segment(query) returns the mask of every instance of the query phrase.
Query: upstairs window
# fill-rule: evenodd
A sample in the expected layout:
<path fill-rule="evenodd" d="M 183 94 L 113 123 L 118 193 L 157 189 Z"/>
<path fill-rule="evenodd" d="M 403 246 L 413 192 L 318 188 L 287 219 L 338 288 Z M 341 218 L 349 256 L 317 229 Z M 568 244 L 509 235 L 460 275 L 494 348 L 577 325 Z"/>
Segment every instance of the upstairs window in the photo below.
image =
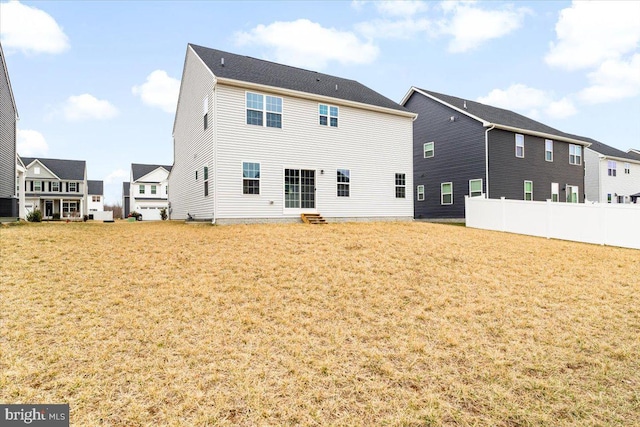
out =
<path fill-rule="evenodd" d="M 282 127 L 282 98 L 248 92 L 246 94 L 246 123 L 252 125 L 280 128 Z"/>
<path fill-rule="evenodd" d="M 141 184 L 140 186 L 139 184 L 139 194 L 145 194 L 145 185 Z"/>
<path fill-rule="evenodd" d="M 429 158 L 434 157 L 434 142 L 426 142 L 428 143 L 424 143 L 423 149 L 424 153 L 424 158 Z"/>
<path fill-rule="evenodd" d="M 524 135 L 519 134 L 515 134 L 515 156 L 519 158 L 524 158 Z"/>
<path fill-rule="evenodd" d="M 624 173 L 626 174 L 630 174 L 630 164 L 628 163 L 624 163 Z"/>
<path fill-rule="evenodd" d="M 524 184 L 524 200 L 530 201 L 533 200 L 533 182 L 531 181 L 526 181 L 525 179 Z"/>
<path fill-rule="evenodd" d="M 337 197 L 350 197 L 350 170 L 346 169 L 337 169 Z"/>
<path fill-rule="evenodd" d="M 396 173 L 395 176 L 395 197 L 398 198 L 406 198 L 406 174 L 402 173 Z"/>
<path fill-rule="evenodd" d="M 71 192 L 78 192 L 78 186 L 76 182 L 71 182 L 69 183 L 68 184 L 68 191 Z"/>
<path fill-rule="evenodd" d="M 569 163 L 573 165 L 581 165 L 582 147 L 579 145 L 570 144 L 569 147 Z"/>
<path fill-rule="evenodd" d="M 553 162 L 553 141 L 546 138 L 545 143 L 545 160 L 549 162 Z"/>
<path fill-rule="evenodd" d="M 338 115 L 339 111 L 338 107 L 329 105 L 319 104 L 319 124 L 323 126 L 338 127 Z"/>
<path fill-rule="evenodd" d="M 612 176 L 615 177 L 616 175 L 617 163 L 614 161 L 608 161 L 608 176 Z"/>
<path fill-rule="evenodd" d="M 154 195 L 157 193 L 157 186 L 155 185 L 151 185 L 151 194 Z"/>
<path fill-rule="evenodd" d="M 203 115 L 204 129 L 205 131 L 208 127 L 208 109 L 209 111 L 208 104 L 208 96 L 205 96 L 204 100 L 203 101 Z"/>
<path fill-rule="evenodd" d="M 243 162 L 243 194 L 252 195 L 260 195 L 260 163 Z"/>
<path fill-rule="evenodd" d="M 469 183 L 469 195 L 470 197 L 474 197 L 481 196 L 482 194 L 482 179 L 476 179 L 474 180 L 470 180 Z"/>
<path fill-rule="evenodd" d="M 208 171 L 208 166 L 204 166 L 203 170 L 204 180 L 208 180 L 209 176 Z"/>
<path fill-rule="evenodd" d="M 51 191 L 60 192 L 60 183 L 56 181 L 52 182 L 51 183 Z"/>
<path fill-rule="evenodd" d="M 38 191 L 42 191 L 42 181 L 33 181 L 33 191 L 40 192 Z"/>

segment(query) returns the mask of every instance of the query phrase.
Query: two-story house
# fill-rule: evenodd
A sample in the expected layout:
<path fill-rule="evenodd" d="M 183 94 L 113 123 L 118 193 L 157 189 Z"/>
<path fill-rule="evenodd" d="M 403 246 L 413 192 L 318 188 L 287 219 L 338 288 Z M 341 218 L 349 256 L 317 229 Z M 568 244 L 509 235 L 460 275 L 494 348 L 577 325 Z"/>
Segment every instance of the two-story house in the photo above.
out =
<path fill-rule="evenodd" d="M 640 190 L 640 153 L 636 153 L 632 150 L 626 152 L 614 148 L 593 139 L 587 139 L 591 144 L 585 151 L 585 161 L 586 173 L 585 177 L 586 195 L 587 200 L 604 203 L 634 203 Z"/>
<path fill-rule="evenodd" d="M 44 219 L 53 219 L 57 218 L 66 219 L 82 218 L 87 212 L 87 189 L 86 161 L 72 160 L 20 157 L 26 171 L 24 191 L 25 195 L 25 205 L 27 213 L 36 209 L 41 211 Z"/>
<path fill-rule="evenodd" d="M 89 215 L 93 212 L 100 212 L 104 211 L 104 186 L 103 181 L 95 180 L 87 180 L 87 187 L 88 188 L 87 195 L 87 203 Z"/>
<path fill-rule="evenodd" d="M 330 221 L 369 219 L 411 219 L 413 214 L 412 188 L 413 184 L 411 151 L 414 114 L 398 104 L 356 81 L 195 45 L 188 44 L 174 126 L 174 165 L 168 180 L 171 219 L 208 219 L 220 223 L 284 221 L 300 221 L 301 214 L 318 213 Z"/>
<path fill-rule="evenodd" d="M 415 219 L 460 220 L 465 217 L 465 196 L 479 196 L 520 200 L 549 200 L 561 202 L 584 202 L 584 148 L 590 144 L 583 138 L 568 134 L 511 111 L 456 97 L 412 87 L 400 104 L 419 115 L 414 123 L 413 146 L 413 169 L 415 190 Z"/>
<path fill-rule="evenodd" d="M 11 86 L 4 53 L 0 44 L 0 218 L 5 217 L 10 217 L 17 218 L 19 215 L 18 199 L 16 193 L 17 164 L 16 141 L 17 129 L 16 124 L 18 119 L 18 115 L 16 105 Z"/>
<path fill-rule="evenodd" d="M 161 209 L 168 209 L 168 176 L 173 166 L 162 165 L 140 164 L 131 164 L 130 181 L 129 186 L 129 206 L 124 205 L 127 216 L 132 210 L 142 215 L 142 220 L 161 220 Z"/>

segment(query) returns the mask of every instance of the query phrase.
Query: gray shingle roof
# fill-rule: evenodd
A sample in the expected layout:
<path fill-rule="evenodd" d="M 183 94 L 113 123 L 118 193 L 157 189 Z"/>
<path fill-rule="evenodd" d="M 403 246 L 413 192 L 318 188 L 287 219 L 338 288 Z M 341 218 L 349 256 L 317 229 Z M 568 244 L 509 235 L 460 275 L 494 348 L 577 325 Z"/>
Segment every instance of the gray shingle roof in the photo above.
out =
<path fill-rule="evenodd" d="M 225 78 L 303 92 L 387 108 L 407 112 L 404 107 L 356 81 L 254 58 L 235 54 L 192 44 L 188 44 L 203 61 L 215 76 Z M 220 63 L 224 57 L 224 66 Z"/>
<path fill-rule="evenodd" d="M 88 191 L 87 195 L 103 195 L 104 191 L 103 190 L 103 181 L 93 180 L 87 180 Z"/>
<path fill-rule="evenodd" d="M 635 160 L 640 162 L 640 155 L 632 152 L 626 152 L 607 145 L 603 143 L 590 138 L 575 136 L 578 138 L 589 142 L 592 144 L 588 148 L 600 154 L 607 156 L 623 158 Z"/>
<path fill-rule="evenodd" d="M 490 123 L 511 127 L 563 137 L 582 141 L 586 141 L 586 138 L 566 133 L 512 111 L 496 107 L 491 106 L 477 102 L 435 92 L 423 89 L 418 89 L 446 103 L 466 111 L 470 114 Z"/>
<path fill-rule="evenodd" d="M 133 180 L 136 181 L 140 178 L 159 168 L 163 168 L 170 172 L 173 166 L 161 165 L 139 164 L 133 164 L 131 165 L 133 176 Z"/>
<path fill-rule="evenodd" d="M 74 160 L 52 159 L 36 157 L 21 157 L 21 158 L 26 167 L 36 159 L 57 176 L 61 179 L 70 180 L 84 180 L 86 167 L 86 161 Z"/>

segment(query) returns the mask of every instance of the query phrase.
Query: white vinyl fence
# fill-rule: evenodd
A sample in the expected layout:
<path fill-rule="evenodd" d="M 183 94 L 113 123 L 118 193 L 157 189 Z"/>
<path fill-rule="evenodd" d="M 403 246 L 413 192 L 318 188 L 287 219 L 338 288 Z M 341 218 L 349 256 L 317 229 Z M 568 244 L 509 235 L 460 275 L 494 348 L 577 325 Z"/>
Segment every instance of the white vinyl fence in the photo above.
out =
<path fill-rule="evenodd" d="M 466 218 L 466 227 L 509 232 L 520 234 L 598 244 L 640 249 L 640 204 L 585 204 L 527 201 L 499 199 L 486 199 L 482 197 L 467 197 L 465 198 Z"/>
<path fill-rule="evenodd" d="M 111 221 L 113 220 L 113 212 L 111 211 L 90 211 L 89 214 L 92 215 L 94 220 Z"/>

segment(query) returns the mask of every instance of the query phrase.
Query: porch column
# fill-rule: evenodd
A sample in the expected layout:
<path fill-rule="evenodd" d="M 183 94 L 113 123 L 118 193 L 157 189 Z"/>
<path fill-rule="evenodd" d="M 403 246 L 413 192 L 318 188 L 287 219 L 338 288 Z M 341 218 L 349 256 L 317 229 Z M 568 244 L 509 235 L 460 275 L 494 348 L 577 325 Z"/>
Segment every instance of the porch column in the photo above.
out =
<path fill-rule="evenodd" d="M 63 199 L 62 197 L 59 201 L 59 212 L 61 220 L 63 217 L 64 219 L 63 204 Z"/>

